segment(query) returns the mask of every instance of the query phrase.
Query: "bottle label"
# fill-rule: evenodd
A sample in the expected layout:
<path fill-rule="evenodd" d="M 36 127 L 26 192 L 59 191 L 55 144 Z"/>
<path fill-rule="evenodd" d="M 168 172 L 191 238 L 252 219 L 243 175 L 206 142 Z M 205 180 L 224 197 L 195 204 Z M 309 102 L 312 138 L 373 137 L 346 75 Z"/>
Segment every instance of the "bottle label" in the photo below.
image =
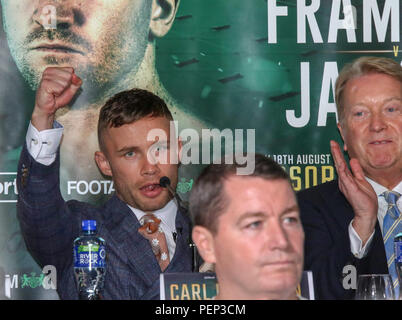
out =
<path fill-rule="evenodd" d="M 395 259 L 395 262 L 398 263 L 402 263 L 402 241 L 396 241 L 398 242 L 394 242 Z"/>
<path fill-rule="evenodd" d="M 93 244 L 94 245 L 88 244 L 90 245 L 79 245 L 74 247 L 74 268 L 94 268 L 105 267 L 105 259 L 106 255 L 105 246 L 101 245 Z"/>

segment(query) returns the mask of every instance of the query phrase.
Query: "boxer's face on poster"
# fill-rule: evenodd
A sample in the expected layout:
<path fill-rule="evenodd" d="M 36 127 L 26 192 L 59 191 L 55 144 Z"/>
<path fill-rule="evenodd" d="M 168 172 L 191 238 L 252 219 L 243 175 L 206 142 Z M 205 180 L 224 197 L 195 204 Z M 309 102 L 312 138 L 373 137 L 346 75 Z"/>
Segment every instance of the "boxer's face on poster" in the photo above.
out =
<path fill-rule="evenodd" d="M 19 69 L 32 88 L 36 89 L 42 73 L 47 66 L 70 66 L 75 68 L 78 75 L 84 80 L 84 84 L 96 88 L 106 87 L 125 74 L 136 73 L 143 59 L 148 42 L 149 29 L 152 1 L 146 0 L 68 0 L 64 1 L 40 0 L 1 0 L 4 28 L 6 32 L 11 53 Z"/>

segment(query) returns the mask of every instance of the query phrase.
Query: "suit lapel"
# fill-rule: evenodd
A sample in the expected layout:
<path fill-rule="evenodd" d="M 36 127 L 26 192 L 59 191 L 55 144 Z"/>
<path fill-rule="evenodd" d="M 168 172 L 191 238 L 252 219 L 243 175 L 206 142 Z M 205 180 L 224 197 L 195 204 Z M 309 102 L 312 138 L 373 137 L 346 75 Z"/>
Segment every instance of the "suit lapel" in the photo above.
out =
<path fill-rule="evenodd" d="M 170 272 L 174 267 L 174 272 L 185 271 L 191 271 L 191 268 L 185 267 L 192 264 L 189 264 L 189 260 L 191 260 L 189 245 L 189 221 L 186 215 L 180 207 L 176 216 L 176 229 L 178 233 L 175 252 L 174 256 L 165 272 Z"/>
<path fill-rule="evenodd" d="M 343 194 L 339 189 L 338 187 L 336 190 L 336 197 L 338 197 L 337 203 L 339 203 L 341 207 L 340 210 L 343 210 L 340 212 L 345 212 L 347 217 L 350 221 L 354 218 L 354 214 L 353 209 L 352 207 Z"/>
<path fill-rule="evenodd" d="M 119 249 L 126 254 L 128 262 L 135 271 L 136 274 L 140 276 L 150 285 L 155 281 L 161 271 L 160 267 L 152 251 L 149 241 L 142 236 L 138 231 L 140 225 L 136 217 L 127 205 L 115 196 L 113 196 L 108 207 L 110 207 L 111 215 L 108 228 L 113 238 L 118 243 Z"/>
<path fill-rule="evenodd" d="M 343 231 L 347 230 L 351 220 L 354 218 L 354 214 L 353 210 L 351 206 L 342 193 L 339 189 L 338 184 L 338 179 L 331 182 L 333 188 L 329 188 L 322 196 L 324 200 L 328 203 L 333 204 L 337 204 L 332 206 L 331 205 L 333 212 L 333 217 L 334 217 Z"/>
<path fill-rule="evenodd" d="M 378 220 L 377 220 L 375 228 L 375 232 L 372 244 L 371 252 L 370 257 L 371 264 L 378 274 L 379 273 L 385 273 L 385 274 L 389 272 L 388 268 L 385 248 L 383 239 L 382 234 Z"/>
<path fill-rule="evenodd" d="M 118 254 L 125 255 L 128 263 L 138 277 L 143 279 L 148 289 L 143 294 L 140 299 L 157 299 L 159 296 L 159 278 L 161 271 L 160 267 L 148 241 L 137 231 L 140 226 L 139 222 L 128 206 L 114 195 L 107 203 L 104 210 L 109 217 L 105 219 L 105 225 L 113 240 L 117 247 Z M 191 252 L 188 245 L 189 227 L 189 219 L 178 210 L 176 217 L 176 230 L 183 230 L 178 234 L 175 253 L 173 258 L 164 272 L 191 272 Z"/>

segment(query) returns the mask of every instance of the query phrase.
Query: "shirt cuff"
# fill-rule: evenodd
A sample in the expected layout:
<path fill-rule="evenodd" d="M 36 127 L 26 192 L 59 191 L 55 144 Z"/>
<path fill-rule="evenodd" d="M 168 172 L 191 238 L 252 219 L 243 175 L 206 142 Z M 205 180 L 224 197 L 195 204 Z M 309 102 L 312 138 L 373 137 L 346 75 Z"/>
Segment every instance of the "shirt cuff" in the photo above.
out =
<path fill-rule="evenodd" d="M 55 161 L 58 148 L 60 144 L 64 129 L 62 125 L 54 120 L 53 129 L 49 129 L 41 131 L 39 131 L 30 123 L 27 131 L 26 140 L 27 147 L 28 151 L 33 158 L 38 162 L 42 164 L 47 166 L 51 164 Z"/>
<path fill-rule="evenodd" d="M 351 251 L 354 256 L 359 259 L 363 258 L 367 255 L 370 248 L 375 231 L 373 231 L 373 232 L 369 238 L 364 246 L 362 246 L 362 241 L 357 233 L 352 226 L 353 220 L 352 220 L 349 225 L 348 229 L 350 241 Z"/>

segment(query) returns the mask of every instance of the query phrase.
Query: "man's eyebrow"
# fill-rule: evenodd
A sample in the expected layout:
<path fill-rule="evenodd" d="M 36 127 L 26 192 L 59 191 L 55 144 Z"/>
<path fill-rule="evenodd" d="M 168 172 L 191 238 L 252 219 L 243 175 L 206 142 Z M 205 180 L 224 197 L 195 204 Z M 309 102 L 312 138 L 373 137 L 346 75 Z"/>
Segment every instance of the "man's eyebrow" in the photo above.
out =
<path fill-rule="evenodd" d="M 261 211 L 250 211 L 243 214 L 242 215 L 238 220 L 238 224 L 239 223 L 245 219 L 255 217 L 264 217 L 268 214 Z M 294 212 L 299 212 L 299 208 L 297 204 L 290 207 L 285 208 L 280 214 L 280 216 L 281 216 Z"/>
<path fill-rule="evenodd" d="M 136 146 L 125 146 L 120 149 L 116 151 L 118 152 L 116 153 L 124 153 L 133 151 L 137 151 L 141 149 L 140 148 Z"/>
<path fill-rule="evenodd" d="M 394 100 L 401 102 L 402 102 L 402 98 L 398 97 L 390 97 L 386 99 L 382 102 L 384 104 Z M 365 106 L 365 103 L 359 102 L 356 103 L 350 106 L 352 108 L 356 106 Z"/>
<path fill-rule="evenodd" d="M 267 216 L 267 214 L 261 211 L 250 211 L 243 214 L 239 218 L 237 222 L 237 224 L 239 224 L 244 220 L 249 218 L 258 217 L 263 217 Z"/>
<path fill-rule="evenodd" d="M 136 152 L 140 151 L 142 149 L 138 146 L 125 146 L 116 151 L 118 153 L 124 153 L 133 151 Z M 152 143 L 151 146 L 156 145 L 163 144 L 168 144 L 166 145 L 170 146 L 170 140 L 159 140 Z"/>
<path fill-rule="evenodd" d="M 299 212 L 299 208 L 297 204 L 295 205 L 287 208 L 283 211 L 282 211 L 280 215 L 282 216 L 287 214 L 290 213 L 295 212 Z"/>
<path fill-rule="evenodd" d="M 402 102 L 402 99 L 399 97 L 391 97 L 384 100 L 385 104 L 386 103 L 393 100 L 397 100 L 401 102 Z"/>

